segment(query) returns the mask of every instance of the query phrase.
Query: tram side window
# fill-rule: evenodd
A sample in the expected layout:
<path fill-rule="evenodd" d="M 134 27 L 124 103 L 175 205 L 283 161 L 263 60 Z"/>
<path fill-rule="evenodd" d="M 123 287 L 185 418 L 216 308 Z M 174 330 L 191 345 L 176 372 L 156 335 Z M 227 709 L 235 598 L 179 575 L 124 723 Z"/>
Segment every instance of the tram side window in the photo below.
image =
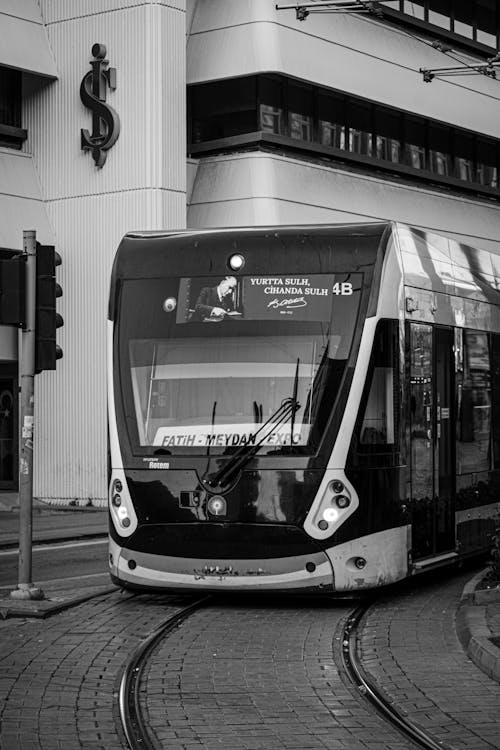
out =
<path fill-rule="evenodd" d="M 489 470 L 491 462 L 490 452 L 491 430 L 491 388 L 489 343 L 487 333 L 467 330 L 463 330 L 463 338 L 462 353 L 458 367 L 457 380 L 458 415 L 457 432 L 457 468 L 459 475 Z"/>
<path fill-rule="evenodd" d="M 376 333 L 373 351 L 362 404 L 366 404 L 364 410 L 359 436 L 359 450 L 364 453 L 374 450 L 378 453 L 384 445 L 386 452 L 389 446 L 394 449 L 396 441 L 398 416 L 399 410 L 398 404 L 399 384 L 398 380 L 397 337 L 397 324 L 393 321 L 381 321 Z"/>

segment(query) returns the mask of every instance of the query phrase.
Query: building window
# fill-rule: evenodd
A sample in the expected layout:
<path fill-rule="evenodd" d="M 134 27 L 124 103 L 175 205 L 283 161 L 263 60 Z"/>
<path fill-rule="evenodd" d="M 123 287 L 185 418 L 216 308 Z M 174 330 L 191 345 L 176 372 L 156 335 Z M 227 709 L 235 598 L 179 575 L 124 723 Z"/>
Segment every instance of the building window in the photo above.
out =
<path fill-rule="evenodd" d="M 477 22 L 476 29 L 476 37 L 477 41 L 491 47 L 497 47 L 497 35 L 494 31 L 500 27 L 500 20 L 497 7 L 497 0 L 476 0 L 476 18 Z"/>
<path fill-rule="evenodd" d="M 416 18 L 424 20 L 425 16 L 425 5 L 424 0 L 404 0 L 403 5 L 403 12 Z"/>
<path fill-rule="evenodd" d="M 416 169 L 422 170 L 426 170 L 426 132 L 425 123 L 419 118 L 409 116 L 404 119 L 404 163 L 409 166 Z"/>
<path fill-rule="evenodd" d="M 400 113 L 380 107 L 375 109 L 375 122 L 374 126 L 375 132 L 376 155 L 378 159 L 399 163 L 402 157 L 401 140 L 401 117 Z"/>
<path fill-rule="evenodd" d="M 462 180 L 470 182 L 474 182 L 476 177 L 475 172 L 475 160 L 474 137 L 470 134 L 455 132 L 454 155 L 454 176 Z"/>
<path fill-rule="evenodd" d="M 26 131 L 21 128 L 21 108 L 22 76 L 20 71 L 16 71 L 8 68 L 0 67 L 0 146 L 20 149 L 24 140 L 26 139 Z"/>
<path fill-rule="evenodd" d="M 448 176 L 452 174 L 451 165 L 451 156 L 449 152 L 450 148 L 450 128 L 436 125 L 430 125 L 429 130 L 429 167 L 431 171 L 443 176 Z"/>
<path fill-rule="evenodd" d="M 495 188 L 499 188 L 498 177 L 498 144 L 491 139 L 481 138 L 477 138 L 477 148 L 476 181 L 482 185 Z"/>
<path fill-rule="evenodd" d="M 309 141 L 313 139 L 313 94 L 312 87 L 298 86 L 293 84 L 289 84 L 287 93 L 289 134 L 292 138 L 305 141 Z"/>
<path fill-rule="evenodd" d="M 343 96 L 328 95 L 320 92 L 318 96 L 319 142 L 323 145 L 339 149 L 346 149 L 345 105 L 345 101 Z"/>
<path fill-rule="evenodd" d="M 400 0 L 396 2 L 384 3 L 384 8 L 396 10 L 411 18 L 429 23 L 473 41 L 486 45 L 495 49 L 500 45 L 500 11 L 497 0 Z"/>
<path fill-rule="evenodd" d="M 434 25 L 438 26 L 445 29 L 450 29 L 451 13 L 451 4 L 450 0 L 429 0 L 428 11 L 428 21 Z"/>
<path fill-rule="evenodd" d="M 354 153 L 368 156 L 372 156 L 372 110 L 371 105 L 367 103 L 350 100 L 347 107 L 348 139 L 348 150 Z"/>
<path fill-rule="evenodd" d="M 499 188 L 500 141 L 413 114 L 312 85 L 302 84 L 281 75 L 262 75 L 189 86 L 190 140 L 192 151 L 201 152 L 201 144 L 211 144 L 205 148 L 212 150 L 223 147 L 217 141 L 235 136 L 259 133 L 259 141 L 267 133 L 283 137 L 285 146 L 296 148 L 306 142 L 308 151 L 315 147 L 322 157 L 338 158 L 340 150 L 353 161 L 408 174 L 418 171 L 425 179 L 455 185 L 469 185 L 488 193 Z M 233 147 L 240 148 L 243 142 L 240 137 Z"/>
<path fill-rule="evenodd" d="M 271 133 L 280 134 L 284 134 L 284 122 L 283 105 L 282 86 L 280 80 L 266 76 L 259 76 L 258 81 L 259 116 L 260 130 Z"/>
<path fill-rule="evenodd" d="M 191 139 L 193 143 L 198 143 L 242 134 L 257 131 L 256 102 L 256 81 L 254 76 L 237 79 L 231 79 L 193 87 L 190 102 L 191 128 Z"/>

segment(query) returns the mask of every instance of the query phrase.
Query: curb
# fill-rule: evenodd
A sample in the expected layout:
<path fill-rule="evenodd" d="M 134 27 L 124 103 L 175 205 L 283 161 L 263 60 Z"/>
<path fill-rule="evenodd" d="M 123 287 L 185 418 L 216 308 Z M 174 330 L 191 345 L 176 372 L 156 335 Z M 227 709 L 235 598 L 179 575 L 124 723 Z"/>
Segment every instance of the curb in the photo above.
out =
<path fill-rule="evenodd" d="M 494 635 L 487 624 L 486 613 L 486 605 L 488 600 L 500 601 L 498 594 L 482 596 L 485 592 L 476 592 L 476 587 L 485 575 L 489 569 L 484 569 L 467 583 L 463 590 L 456 616 L 456 629 L 457 635 L 466 653 L 476 666 L 491 678 L 500 683 L 500 649 L 490 640 Z"/>
<path fill-rule="evenodd" d="M 63 601 L 52 600 L 48 599 L 44 600 L 37 600 L 17 601 L 4 599 L 0 604 L 0 619 L 15 618 L 38 618 L 43 619 L 83 603 L 98 596 L 101 596 L 119 591 L 118 587 L 114 585 L 95 587 L 92 591 L 81 594 L 74 595 Z"/>

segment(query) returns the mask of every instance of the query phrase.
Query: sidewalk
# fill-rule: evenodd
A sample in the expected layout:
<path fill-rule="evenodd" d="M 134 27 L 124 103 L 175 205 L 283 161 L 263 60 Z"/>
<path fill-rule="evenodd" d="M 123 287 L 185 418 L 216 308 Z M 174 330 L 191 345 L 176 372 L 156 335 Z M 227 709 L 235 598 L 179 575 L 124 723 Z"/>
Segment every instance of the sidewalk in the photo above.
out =
<path fill-rule="evenodd" d="M 101 536 L 107 534 L 108 528 L 108 514 L 106 508 L 97 508 L 93 506 L 72 506 L 68 500 L 64 506 L 49 505 L 34 498 L 33 507 L 33 543 L 55 541 L 60 539 L 69 540 L 95 536 Z M 13 547 L 17 546 L 19 534 L 19 507 L 17 495 L 2 493 L 0 497 L 0 548 Z"/>
<path fill-rule="evenodd" d="M 500 588 L 484 589 L 478 588 L 486 571 L 482 571 L 469 582 L 463 590 L 460 606 L 457 612 L 456 625 L 457 633 L 464 649 L 471 660 L 484 672 L 493 679 L 500 683 Z"/>
<path fill-rule="evenodd" d="M 82 580 L 73 578 L 54 580 L 41 585 L 45 596 L 42 600 L 15 600 L 9 597 L 12 587 L 0 587 L 0 618 L 15 617 L 29 617 L 42 618 L 81 603 L 97 595 L 117 590 L 112 586 L 108 572 L 86 577 Z M 70 501 L 65 501 L 64 505 L 52 505 L 33 499 L 33 521 L 32 532 L 34 544 L 104 537 L 108 534 L 108 509 L 89 506 L 70 505 Z M 0 550 L 17 549 L 19 536 L 19 501 L 17 493 L 0 493 Z"/>

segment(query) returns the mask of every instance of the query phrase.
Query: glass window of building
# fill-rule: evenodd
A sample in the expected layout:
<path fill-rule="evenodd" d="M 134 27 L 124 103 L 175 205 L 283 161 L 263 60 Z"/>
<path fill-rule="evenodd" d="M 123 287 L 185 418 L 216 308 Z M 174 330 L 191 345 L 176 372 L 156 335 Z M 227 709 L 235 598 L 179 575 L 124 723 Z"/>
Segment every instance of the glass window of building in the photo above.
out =
<path fill-rule="evenodd" d="M 497 47 L 497 42 L 495 30 L 498 28 L 499 16 L 498 5 L 497 0 L 476 0 L 476 14 L 477 26 L 476 31 L 477 41 L 492 47 Z"/>
<path fill-rule="evenodd" d="M 356 102 L 351 100 L 348 104 L 347 111 L 348 133 L 348 150 L 361 155 L 372 156 L 372 108 L 370 104 L 363 102 Z"/>
<path fill-rule="evenodd" d="M 429 0 L 428 9 L 428 22 L 446 29 L 450 29 L 451 11 L 451 0 Z"/>
<path fill-rule="evenodd" d="M 404 0 L 403 7 L 403 12 L 413 16 L 413 17 L 418 18 L 424 20 L 425 16 L 425 5 L 424 0 Z"/>
<path fill-rule="evenodd" d="M 311 144 L 337 149 L 370 158 L 384 168 L 400 172 L 399 164 L 427 174 L 428 180 L 447 182 L 449 178 L 476 186 L 484 186 L 486 192 L 499 189 L 500 140 L 474 134 L 460 128 L 429 120 L 423 117 L 313 85 L 300 84 L 281 75 L 264 75 L 190 86 L 188 90 L 190 121 L 190 143 L 193 147 L 206 142 L 259 132 L 292 137 L 298 146 L 301 141 Z M 240 148 L 243 142 L 239 140 L 219 147 Z"/>
<path fill-rule="evenodd" d="M 479 184 L 496 188 L 499 186 L 498 179 L 498 149 L 497 145 L 493 140 L 482 137 L 477 139 L 477 152 L 476 179 Z"/>
<path fill-rule="evenodd" d="M 450 145 L 450 128 L 443 126 L 433 124 L 429 126 L 429 167 L 431 171 L 444 176 L 451 176 L 452 172 L 451 164 Z"/>
<path fill-rule="evenodd" d="M 462 180 L 471 181 L 475 181 L 475 165 L 474 161 L 475 153 L 475 144 L 473 135 L 466 133 L 461 133 L 456 131 L 454 139 L 454 176 Z"/>
<path fill-rule="evenodd" d="M 289 135 L 293 138 L 301 140 L 309 141 L 313 139 L 313 93 L 310 87 L 301 86 L 293 84 L 289 84 L 287 97 L 288 103 L 288 115 Z"/>
<path fill-rule="evenodd" d="M 473 38 L 474 20 L 475 12 L 475 3 L 470 0 L 455 0 L 453 5 L 454 19 L 453 31 L 458 34 L 469 38 Z"/>
<path fill-rule="evenodd" d="M 219 81 L 202 86 L 194 87 L 191 100 L 192 134 L 192 141 L 195 143 L 233 136 L 257 130 L 256 105 L 256 82 L 254 76 L 245 78 Z"/>
<path fill-rule="evenodd" d="M 426 169 L 426 135 L 424 122 L 417 118 L 406 116 L 404 122 L 404 163 L 416 169 Z"/>
<path fill-rule="evenodd" d="M 318 114 L 319 118 L 318 123 L 320 144 L 341 149 L 346 149 L 345 106 L 345 98 L 341 96 L 331 95 L 319 93 L 318 100 Z"/>
<path fill-rule="evenodd" d="M 0 124 L 15 127 L 21 127 L 21 72 L 0 67 Z"/>
<path fill-rule="evenodd" d="M 259 129 L 263 131 L 278 134 L 283 134 L 284 130 L 283 101 L 282 84 L 278 79 L 267 76 L 260 76 L 258 82 L 259 116 Z"/>
<path fill-rule="evenodd" d="M 397 163 L 401 161 L 401 114 L 393 111 L 382 108 L 375 108 L 375 134 L 376 154 L 377 158 Z"/>

